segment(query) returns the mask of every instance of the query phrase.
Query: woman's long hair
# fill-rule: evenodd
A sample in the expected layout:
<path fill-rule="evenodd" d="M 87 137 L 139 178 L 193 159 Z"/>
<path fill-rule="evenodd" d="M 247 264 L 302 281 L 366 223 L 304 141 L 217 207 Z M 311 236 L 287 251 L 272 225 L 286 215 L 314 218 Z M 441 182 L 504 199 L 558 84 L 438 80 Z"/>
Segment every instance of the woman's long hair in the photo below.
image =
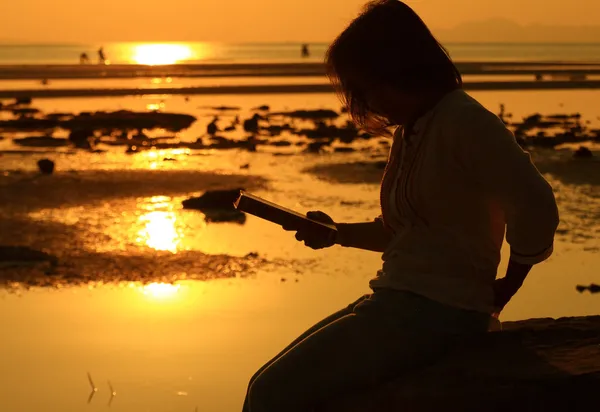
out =
<path fill-rule="evenodd" d="M 462 78 L 447 51 L 436 39 L 422 20 L 409 6 L 398 0 L 376 0 L 368 3 L 363 10 L 335 40 L 330 46 L 326 56 L 326 67 L 328 75 L 355 123 L 362 128 L 373 133 L 381 133 L 394 123 L 383 114 L 370 107 L 367 94 L 370 89 L 379 88 L 387 88 L 410 94 L 435 91 L 440 93 L 462 87 Z"/>

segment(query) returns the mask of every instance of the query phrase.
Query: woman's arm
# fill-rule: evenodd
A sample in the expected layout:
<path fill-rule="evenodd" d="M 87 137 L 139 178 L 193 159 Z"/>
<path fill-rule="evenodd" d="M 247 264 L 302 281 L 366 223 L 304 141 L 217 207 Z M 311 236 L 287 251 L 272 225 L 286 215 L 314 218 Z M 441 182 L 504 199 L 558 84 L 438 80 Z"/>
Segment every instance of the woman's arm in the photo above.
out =
<path fill-rule="evenodd" d="M 461 146 L 459 151 L 463 156 L 465 167 L 482 188 L 500 201 L 506 219 L 506 239 L 511 249 L 510 260 L 506 277 L 497 281 L 498 289 L 497 300 L 504 306 L 522 284 L 532 266 L 545 260 L 552 254 L 554 237 L 559 221 L 559 216 L 553 190 L 531 161 L 531 156 L 518 145 L 514 136 L 505 126 L 498 117 L 484 109 L 475 106 L 460 119 L 463 129 L 459 138 Z"/>
<path fill-rule="evenodd" d="M 356 248 L 383 253 L 392 239 L 392 233 L 385 228 L 381 219 L 376 219 L 375 221 L 363 223 L 340 223 L 336 224 L 338 232 L 336 243 L 342 246 Z"/>

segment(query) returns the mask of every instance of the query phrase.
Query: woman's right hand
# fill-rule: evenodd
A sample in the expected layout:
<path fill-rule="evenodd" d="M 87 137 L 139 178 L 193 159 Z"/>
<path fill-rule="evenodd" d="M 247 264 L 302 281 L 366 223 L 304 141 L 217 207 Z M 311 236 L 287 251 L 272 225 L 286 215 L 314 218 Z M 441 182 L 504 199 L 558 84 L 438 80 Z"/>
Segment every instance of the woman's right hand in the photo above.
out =
<path fill-rule="evenodd" d="M 283 226 L 284 230 L 291 231 L 297 231 L 295 236 L 298 241 L 304 242 L 306 246 L 316 250 L 330 247 L 336 244 L 336 236 L 331 236 L 328 238 L 319 233 L 317 233 L 302 229 L 298 230 L 297 229 Z M 323 212 L 319 211 L 311 211 L 307 213 L 307 218 L 323 223 L 335 225 L 334 220 L 329 216 Z"/>

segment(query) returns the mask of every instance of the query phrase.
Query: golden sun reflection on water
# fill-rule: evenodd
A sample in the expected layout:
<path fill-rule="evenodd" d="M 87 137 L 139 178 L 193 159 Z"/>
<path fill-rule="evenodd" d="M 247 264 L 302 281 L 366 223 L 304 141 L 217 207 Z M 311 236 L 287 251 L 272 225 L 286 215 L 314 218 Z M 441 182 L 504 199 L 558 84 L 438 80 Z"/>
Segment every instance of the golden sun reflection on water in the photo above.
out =
<path fill-rule="evenodd" d="M 176 213 L 171 210 L 170 198 L 163 196 L 156 196 L 146 199 L 144 203 L 138 205 L 140 209 L 146 210 L 148 212 L 139 216 L 138 221 L 141 227 L 137 234 L 137 243 L 142 244 L 159 251 L 168 251 L 176 254 L 182 238 L 182 234 L 178 225 Z"/>
<path fill-rule="evenodd" d="M 174 297 L 180 290 L 181 286 L 177 284 L 157 283 L 153 283 L 146 285 L 142 286 L 141 289 L 142 293 L 147 296 L 158 299 L 166 299 Z"/>
<path fill-rule="evenodd" d="M 133 59 L 137 64 L 152 65 L 163 65 L 174 64 L 185 60 L 196 59 L 198 58 L 190 46 L 183 44 L 141 44 L 133 47 Z"/>
<path fill-rule="evenodd" d="M 154 211 L 143 215 L 139 219 L 144 226 L 138 233 L 137 241 L 144 244 L 153 249 L 161 251 L 169 251 L 175 254 L 181 239 L 176 226 L 176 216 L 174 212 Z"/>

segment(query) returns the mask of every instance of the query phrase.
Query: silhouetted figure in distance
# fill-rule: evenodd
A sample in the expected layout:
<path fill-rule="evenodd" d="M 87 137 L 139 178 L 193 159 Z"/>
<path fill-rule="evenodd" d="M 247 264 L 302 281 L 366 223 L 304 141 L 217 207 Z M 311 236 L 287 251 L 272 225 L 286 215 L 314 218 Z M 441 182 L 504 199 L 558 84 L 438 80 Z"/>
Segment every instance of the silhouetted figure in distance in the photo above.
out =
<path fill-rule="evenodd" d="M 98 51 L 98 54 L 99 64 L 105 64 L 106 62 L 106 56 L 103 47 L 100 47 Z"/>
<path fill-rule="evenodd" d="M 244 412 L 296 412 L 320 410 L 322 404 L 402 378 L 410 381 L 410 375 L 438 361 L 457 344 L 466 345 L 486 334 L 501 311 L 519 289 L 532 267 L 550 257 L 559 218 L 554 192 L 503 122 L 463 90 L 462 76 L 442 45 L 437 41 L 421 18 L 400 0 L 375 0 L 367 4 L 362 13 L 334 40 L 327 53 L 326 68 L 354 122 L 368 134 L 391 137 L 392 143 L 380 190 L 380 215 L 368 222 L 340 223 L 321 211 L 308 212 L 308 218 L 335 226 L 337 231 L 320 232 L 291 226 L 283 228 L 295 232 L 295 238 L 314 250 L 336 245 L 379 253 L 383 262 L 369 283 L 370 292 L 314 325 L 258 370 L 249 383 Z M 504 276 L 496 279 L 505 234 L 511 256 Z M 325 299 L 338 293 L 324 290 Z"/>
<path fill-rule="evenodd" d="M 301 50 L 301 55 L 303 58 L 307 58 L 310 57 L 309 45 L 307 44 L 303 44 Z"/>

